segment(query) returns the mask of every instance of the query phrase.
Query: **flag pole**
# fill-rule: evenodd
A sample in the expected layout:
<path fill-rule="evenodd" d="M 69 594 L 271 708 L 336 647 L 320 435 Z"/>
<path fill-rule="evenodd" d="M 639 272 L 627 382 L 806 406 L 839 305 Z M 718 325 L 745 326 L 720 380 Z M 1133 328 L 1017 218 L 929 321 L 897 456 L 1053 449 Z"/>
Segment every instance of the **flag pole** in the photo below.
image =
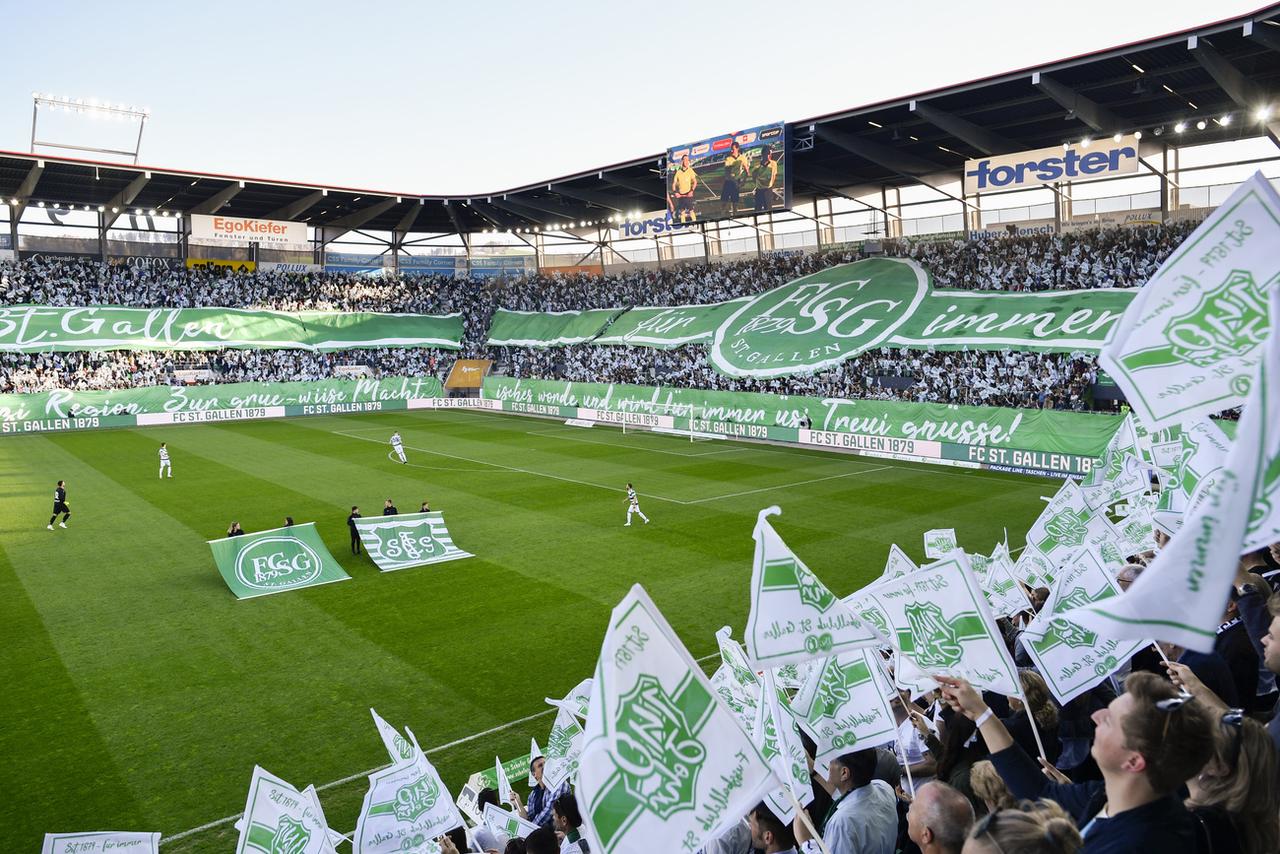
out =
<path fill-rule="evenodd" d="M 806 810 L 799 802 L 791 790 L 790 785 L 783 784 L 782 788 L 786 793 L 788 798 L 797 812 L 798 816 L 821 850 L 825 854 L 831 854 L 830 850 L 821 836 L 813 824 Z"/>
<path fill-rule="evenodd" d="M 1026 697 L 1025 692 L 1017 697 L 1022 702 L 1029 721 L 1040 756 L 1046 763 L 1049 762 L 1034 714 Z"/>
<path fill-rule="evenodd" d="M 901 692 L 895 680 L 888 670 L 885 660 L 877 650 L 875 657 L 885 678 L 895 690 L 896 698 L 907 716 L 907 722 L 911 722 L 911 711 L 907 707 L 907 703 L 902 700 Z M 915 796 L 915 788 L 913 779 L 905 753 L 899 740 L 895 738 L 895 750 L 906 775 L 909 790 L 913 800 Z"/>

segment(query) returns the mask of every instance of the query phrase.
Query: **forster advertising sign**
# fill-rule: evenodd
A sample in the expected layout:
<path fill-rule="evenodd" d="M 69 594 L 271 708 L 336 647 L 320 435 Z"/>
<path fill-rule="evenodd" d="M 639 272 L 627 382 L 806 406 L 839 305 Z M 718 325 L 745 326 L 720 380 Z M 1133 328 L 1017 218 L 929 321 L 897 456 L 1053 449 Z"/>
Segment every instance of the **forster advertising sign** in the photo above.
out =
<path fill-rule="evenodd" d="M 206 245 L 245 246 L 256 243 L 260 246 L 307 246 L 308 240 L 306 224 L 299 222 L 268 220 L 229 216 L 193 214 L 189 216 L 192 240 Z"/>
<path fill-rule="evenodd" d="M 1136 173 L 1138 168 L 1139 144 L 1134 135 L 1125 135 L 1117 142 L 1112 138 L 1092 142 L 1087 147 L 1079 145 L 1048 148 L 965 161 L 964 190 L 966 195 L 1007 190 L 1024 189 L 1067 181 L 1074 181 Z"/>

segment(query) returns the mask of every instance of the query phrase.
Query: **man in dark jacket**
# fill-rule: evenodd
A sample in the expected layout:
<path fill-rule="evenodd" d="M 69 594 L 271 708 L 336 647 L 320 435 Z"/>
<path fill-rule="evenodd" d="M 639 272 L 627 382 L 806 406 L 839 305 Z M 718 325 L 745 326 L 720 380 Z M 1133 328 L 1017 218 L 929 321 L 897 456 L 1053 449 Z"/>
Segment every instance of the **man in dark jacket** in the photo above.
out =
<path fill-rule="evenodd" d="M 1051 798 L 1068 811 L 1081 829 L 1086 854 L 1140 854 L 1157 851 L 1195 851 L 1197 842 L 1196 822 L 1176 794 L 1187 780 L 1199 772 L 1214 752 L 1213 718 L 1204 704 L 1177 691 L 1169 682 L 1154 674 L 1138 673 L 1127 678 L 1124 693 L 1095 715 L 1097 728 L 1091 753 L 1103 775 L 1103 780 L 1072 784 L 1051 781 L 1013 739 L 976 690 L 963 679 L 940 678 L 945 700 L 976 723 L 991 753 L 991 761 L 1016 799 Z"/>
<path fill-rule="evenodd" d="M 359 535 L 355 520 L 361 518 L 359 511 L 358 506 L 352 506 L 351 512 L 347 518 L 347 523 L 349 527 L 350 537 L 350 544 L 352 553 L 358 555 L 361 553 L 361 544 Z"/>

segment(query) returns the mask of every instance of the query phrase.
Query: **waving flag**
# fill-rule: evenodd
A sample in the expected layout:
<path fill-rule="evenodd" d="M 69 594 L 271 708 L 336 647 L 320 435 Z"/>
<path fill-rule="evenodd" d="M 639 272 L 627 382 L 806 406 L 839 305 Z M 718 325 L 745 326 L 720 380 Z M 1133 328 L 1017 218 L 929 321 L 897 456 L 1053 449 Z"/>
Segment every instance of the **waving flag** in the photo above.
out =
<path fill-rule="evenodd" d="M 283 851 L 292 854 L 335 854 L 323 812 L 319 808 L 318 801 L 259 767 L 255 766 L 249 790 L 235 854 L 276 854 Z"/>
<path fill-rule="evenodd" d="M 426 851 L 436 838 L 456 827 L 464 825 L 463 819 L 436 770 L 409 734 L 413 749 L 411 757 L 369 776 L 369 789 L 366 794 L 352 842 L 353 854 L 389 854 L 393 852 Z"/>
<path fill-rule="evenodd" d="M 816 742 L 815 768 L 825 776 L 831 759 L 852 751 L 882 745 L 895 739 L 897 726 L 888 699 L 894 690 L 884 675 L 876 650 L 857 650 L 828 658 L 812 671 L 808 680 L 794 698 L 793 708 L 799 724 Z"/>

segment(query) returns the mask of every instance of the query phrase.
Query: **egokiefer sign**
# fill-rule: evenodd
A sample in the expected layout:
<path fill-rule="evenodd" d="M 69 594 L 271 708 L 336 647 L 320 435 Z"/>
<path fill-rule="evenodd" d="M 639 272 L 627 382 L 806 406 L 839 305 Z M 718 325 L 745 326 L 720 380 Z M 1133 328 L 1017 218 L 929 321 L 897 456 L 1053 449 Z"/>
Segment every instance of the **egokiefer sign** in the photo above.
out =
<path fill-rule="evenodd" d="M 1139 143 L 1134 135 L 1125 135 L 1117 142 L 1110 138 L 1093 142 L 1087 147 L 1076 145 L 1041 149 L 966 161 L 964 172 L 964 193 L 969 194 L 1027 188 L 1060 182 L 1136 173 L 1138 167 Z"/>
<path fill-rule="evenodd" d="M 264 246 L 306 246 L 308 242 L 306 223 L 257 219 L 230 216 L 193 214 L 188 217 L 191 225 L 191 239 L 202 244 L 232 246 L 247 246 L 254 243 Z"/>

